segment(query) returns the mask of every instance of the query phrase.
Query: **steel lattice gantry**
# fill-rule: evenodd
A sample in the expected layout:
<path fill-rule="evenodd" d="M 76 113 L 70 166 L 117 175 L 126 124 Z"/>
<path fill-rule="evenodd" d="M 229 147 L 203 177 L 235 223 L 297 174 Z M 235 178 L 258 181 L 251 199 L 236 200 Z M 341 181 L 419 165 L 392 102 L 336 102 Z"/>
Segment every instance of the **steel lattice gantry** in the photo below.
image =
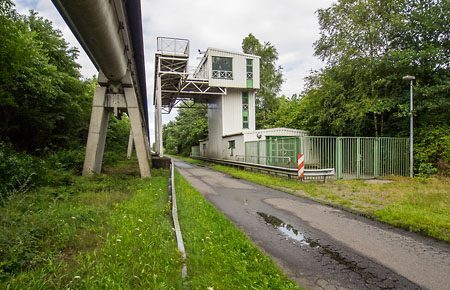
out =
<path fill-rule="evenodd" d="M 192 73 L 190 73 L 188 65 L 189 57 L 189 40 L 185 39 L 157 37 L 157 52 L 155 55 L 155 87 L 154 98 L 155 120 L 155 149 L 157 154 L 161 155 L 163 150 L 162 141 L 162 113 L 170 113 L 173 108 L 183 108 L 190 107 L 195 103 L 207 104 L 213 98 L 226 94 L 226 88 L 220 87 L 210 86 L 208 79 Z"/>

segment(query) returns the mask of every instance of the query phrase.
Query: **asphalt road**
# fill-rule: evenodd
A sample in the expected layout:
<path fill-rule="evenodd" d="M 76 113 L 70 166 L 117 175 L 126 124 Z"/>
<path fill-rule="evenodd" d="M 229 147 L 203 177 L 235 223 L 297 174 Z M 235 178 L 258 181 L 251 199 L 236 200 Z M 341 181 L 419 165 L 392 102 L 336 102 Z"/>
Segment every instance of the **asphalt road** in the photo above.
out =
<path fill-rule="evenodd" d="M 395 228 L 352 214 L 279 191 L 238 179 L 207 168 L 195 166 L 179 161 L 174 161 L 178 171 L 199 191 L 241 229 L 264 251 L 273 258 L 289 277 L 308 289 L 450 289 L 450 246 L 446 244 Z"/>

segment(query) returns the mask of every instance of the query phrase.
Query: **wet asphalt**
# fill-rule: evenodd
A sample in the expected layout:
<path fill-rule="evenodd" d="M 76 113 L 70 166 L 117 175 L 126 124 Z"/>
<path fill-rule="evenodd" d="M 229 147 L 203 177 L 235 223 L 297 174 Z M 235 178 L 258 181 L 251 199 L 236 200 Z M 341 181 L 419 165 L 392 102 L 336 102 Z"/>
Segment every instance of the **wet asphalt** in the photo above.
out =
<path fill-rule="evenodd" d="M 346 212 L 276 190 L 231 177 L 208 168 L 195 166 L 176 160 L 175 165 L 180 173 L 200 192 L 251 238 L 256 245 L 273 258 L 289 277 L 307 289 L 450 289 L 450 245 L 398 229 Z"/>

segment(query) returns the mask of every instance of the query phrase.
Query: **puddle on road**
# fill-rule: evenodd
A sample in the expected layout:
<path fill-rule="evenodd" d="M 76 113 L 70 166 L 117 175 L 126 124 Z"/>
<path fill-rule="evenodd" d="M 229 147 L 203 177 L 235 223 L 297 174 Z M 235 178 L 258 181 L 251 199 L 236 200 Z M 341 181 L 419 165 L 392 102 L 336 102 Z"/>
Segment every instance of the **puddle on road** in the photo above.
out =
<path fill-rule="evenodd" d="M 306 238 L 303 233 L 302 233 L 291 225 L 285 223 L 280 219 L 274 216 L 266 214 L 261 212 L 257 212 L 257 214 L 263 218 L 266 223 L 272 225 L 276 228 L 285 236 L 299 242 L 304 245 L 308 245 L 312 247 L 316 247 L 317 245 L 318 244 L 311 240 Z M 313 243 L 313 245 L 310 244 Z"/>
<path fill-rule="evenodd" d="M 364 268 L 358 265 L 357 262 L 350 260 L 343 256 L 339 252 L 334 250 L 329 246 L 322 246 L 319 242 L 306 237 L 302 232 L 295 228 L 291 225 L 286 223 L 277 217 L 260 212 L 256 213 L 263 218 L 266 223 L 272 225 L 277 229 L 285 236 L 299 242 L 303 246 L 305 245 L 318 250 L 321 255 L 326 256 L 341 265 L 354 272 L 358 274 L 365 280 L 376 277 L 371 273 Z"/>

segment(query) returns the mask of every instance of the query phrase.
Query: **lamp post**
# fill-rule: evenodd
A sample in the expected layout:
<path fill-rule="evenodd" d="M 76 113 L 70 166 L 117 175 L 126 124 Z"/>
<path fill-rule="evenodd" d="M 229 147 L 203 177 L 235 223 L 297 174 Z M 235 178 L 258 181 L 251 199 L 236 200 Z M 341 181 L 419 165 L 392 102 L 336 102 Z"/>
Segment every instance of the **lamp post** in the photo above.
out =
<path fill-rule="evenodd" d="M 415 80 L 415 76 L 413 76 L 407 75 L 403 77 L 403 81 L 404 80 L 410 81 L 410 176 L 412 179 L 413 175 L 413 127 L 413 81 Z"/>

